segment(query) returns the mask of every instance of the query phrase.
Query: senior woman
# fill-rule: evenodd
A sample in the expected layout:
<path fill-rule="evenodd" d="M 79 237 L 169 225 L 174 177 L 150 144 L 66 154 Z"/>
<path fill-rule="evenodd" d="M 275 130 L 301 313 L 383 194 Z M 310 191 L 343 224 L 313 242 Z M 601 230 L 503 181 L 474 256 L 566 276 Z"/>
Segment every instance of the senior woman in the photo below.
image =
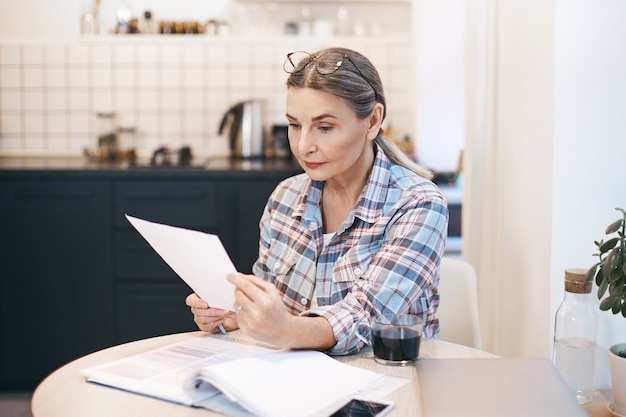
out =
<path fill-rule="evenodd" d="M 234 312 L 212 308 L 194 293 L 185 299 L 200 329 L 214 333 L 220 325 L 229 330 L 239 328 L 257 340 L 284 348 L 325 350 L 332 354 L 348 354 L 358 352 L 364 344 L 357 332 L 369 338 L 368 320 L 374 314 L 407 312 L 424 316 L 424 337 L 438 338 L 439 323 L 437 318 L 439 267 L 445 244 L 448 220 L 447 204 L 438 187 L 431 182 L 431 173 L 415 163 L 384 135 L 381 127 L 386 115 L 386 102 L 381 80 L 374 65 L 359 52 L 343 48 L 327 48 L 314 53 L 296 52 L 288 54 L 284 67 L 289 74 L 287 82 L 287 115 L 290 148 L 305 172 L 281 182 L 270 196 L 260 222 L 259 256 L 253 267 L 253 275 L 233 274 L 227 278 L 236 287 Z"/>

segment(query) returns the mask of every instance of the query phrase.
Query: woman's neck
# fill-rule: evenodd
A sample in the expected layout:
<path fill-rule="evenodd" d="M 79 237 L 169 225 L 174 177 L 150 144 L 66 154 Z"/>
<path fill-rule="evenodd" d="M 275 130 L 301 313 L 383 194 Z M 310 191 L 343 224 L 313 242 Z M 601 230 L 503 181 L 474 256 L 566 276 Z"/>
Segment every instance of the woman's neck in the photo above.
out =
<path fill-rule="evenodd" d="M 323 188 L 321 207 L 325 233 L 336 232 L 348 215 L 358 201 L 366 184 L 374 162 L 374 152 L 372 147 L 355 165 L 348 175 L 344 175 L 333 178 L 326 181 Z"/>

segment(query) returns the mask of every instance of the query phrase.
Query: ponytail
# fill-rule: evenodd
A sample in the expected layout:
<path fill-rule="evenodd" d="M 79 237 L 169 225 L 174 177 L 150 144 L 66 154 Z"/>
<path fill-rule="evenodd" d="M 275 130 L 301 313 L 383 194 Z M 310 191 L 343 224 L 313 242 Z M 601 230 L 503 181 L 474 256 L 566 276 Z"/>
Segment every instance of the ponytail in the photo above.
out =
<path fill-rule="evenodd" d="M 380 146 L 383 151 L 390 161 L 396 164 L 404 167 L 424 178 L 430 180 L 433 178 L 433 173 L 415 162 L 411 159 L 392 141 L 383 134 L 381 133 L 374 140 L 375 143 Z"/>

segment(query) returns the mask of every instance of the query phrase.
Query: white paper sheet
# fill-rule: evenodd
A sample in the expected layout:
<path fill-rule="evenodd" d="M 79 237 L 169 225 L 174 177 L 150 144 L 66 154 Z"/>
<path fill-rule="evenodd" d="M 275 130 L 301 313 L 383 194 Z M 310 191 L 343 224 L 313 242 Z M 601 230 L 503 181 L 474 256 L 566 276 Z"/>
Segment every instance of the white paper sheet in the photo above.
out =
<path fill-rule="evenodd" d="M 236 272 L 236 269 L 217 235 L 155 223 L 127 215 L 127 219 L 175 272 L 203 299 L 212 307 L 228 310 L 233 310 L 234 299 L 234 286 L 225 279 L 227 274 Z"/>
<path fill-rule="evenodd" d="M 363 388 L 384 378 L 386 376 L 357 367 L 342 363 L 320 352 L 305 350 L 301 351 L 282 351 L 248 357 L 233 361 L 225 362 L 203 368 L 199 378 L 217 387 L 232 400 L 259 417 L 302 417 L 310 415 L 341 400 L 346 400 Z"/>

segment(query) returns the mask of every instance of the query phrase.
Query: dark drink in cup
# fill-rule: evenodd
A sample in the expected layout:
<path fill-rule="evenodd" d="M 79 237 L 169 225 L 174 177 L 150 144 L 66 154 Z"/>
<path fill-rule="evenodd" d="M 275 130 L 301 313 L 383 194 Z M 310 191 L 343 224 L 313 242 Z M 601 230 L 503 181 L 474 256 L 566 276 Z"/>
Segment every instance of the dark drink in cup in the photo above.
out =
<path fill-rule="evenodd" d="M 418 359 L 421 334 L 418 330 L 407 327 L 390 325 L 379 329 L 375 329 L 372 334 L 373 337 L 372 344 L 373 351 L 376 358 L 379 362 L 384 361 L 384 363 L 393 362 L 400 364 L 406 363 Z"/>
<path fill-rule="evenodd" d="M 370 322 L 371 330 L 371 342 L 368 342 L 372 347 L 375 359 L 379 363 L 390 365 L 405 365 L 417 359 L 419 355 L 420 342 L 423 329 L 423 321 L 420 316 L 412 314 L 402 314 L 387 313 L 372 317 Z"/>

